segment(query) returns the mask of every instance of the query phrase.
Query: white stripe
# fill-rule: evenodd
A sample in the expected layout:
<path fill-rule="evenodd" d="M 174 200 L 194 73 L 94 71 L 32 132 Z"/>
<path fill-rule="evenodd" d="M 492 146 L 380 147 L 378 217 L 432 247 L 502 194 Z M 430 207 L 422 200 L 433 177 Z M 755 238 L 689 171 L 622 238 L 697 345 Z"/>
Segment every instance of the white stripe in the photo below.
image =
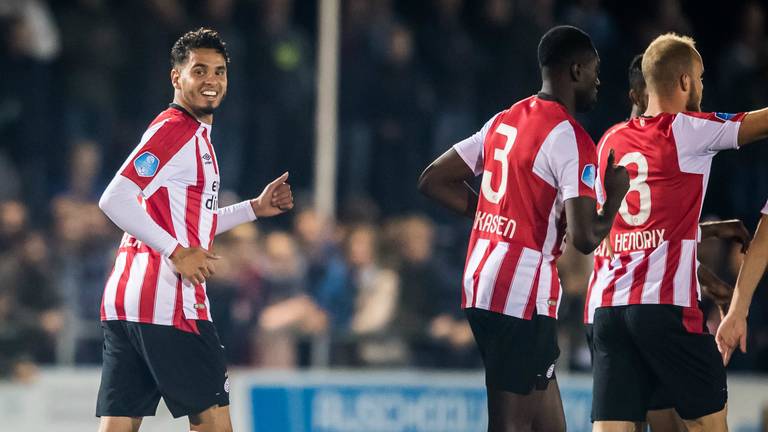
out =
<path fill-rule="evenodd" d="M 194 307 L 196 302 L 195 295 L 195 285 L 190 282 L 184 280 L 182 283 L 182 301 L 184 317 L 187 319 L 197 319 L 197 311 Z"/>
<path fill-rule="evenodd" d="M 542 303 L 546 303 L 549 297 L 549 293 L 551 286 L 552 277 L 553 277 L 551 266 L 551 261 L 543 260 L 540 266 L 539 280 L 537 291 L 536 308 L 537 314 L 544 315 L 548 315 L 548 306 L 541 308 Z"/>
<path fill-rule="evenodd" d="M 106 284 L 104 294 L 104 301 L 105 315 L 107 320 L 113 319 L 117 319 L 117 315 L 115 307 L 117 288 L 120 279 L 125 268 L 127 256 L 127 252 L 120 252 L 117 256 L 112 274 Z"/>
<path fill-rule="evenodd" d="M 203 288 L 205 295 L 205 300 L 206 310 L 208 318 L 208 320 L 212 322 L 213 321 L 211 312 L 209 299 L 207 295 L 207 282 L 203 284 Z"/>
<path fill-rule="evenodd" d="M 693 261 L 696 244 L 695 240 L 682 240 L 679 264 L 676 271 L 673 282 L 673 301 L 675 305 L 684 306 L 690 306 L 691 302 L 690 293 Z"/>
<path fill-rule="evenodd" d="M 629 254 L 631 260 L 626 267 L 626 273 L 617 279 L 615 285 L 615 289 L 613 297 L 613 305 L 626 305 L 629 303 L 629 299 L 634 278 L 634 272 L 636 267 L 642 262 L 645 255 L 644 251 L 636 251 Z"/>
<path fill-rule="evenodd" d="M 530 297 L 534 280 L 541 255 L 540 252 L 527 248 L 523 248 L 512 279 L 504 310 L 504 314 L 518 317 L 522 317 L 525 311 L 527 301 Z"/>
<path fill-rule="evenodd" d="M 130 274 L 126 287 L 124 302 L 124 307 L 126 319 L 130 321 L 138 321 L 139 317 L 139 306 L 141 290 L 143 283 L 144 276 L 146 272 L 149 254 L 145 252 L 135 254 L 131 265 Z"/>
<path fill-rule="evenodd" d="M 478 282 L 476 307 L 483 309 L 489 309 L 494 288 L 502 262 L 509 248 L 509 244 L 505 242 L 499 242 L 494 248 L 488 257 L 480 271 Z"/>
<path fill-rule="evenodd" d="M 553 257 L 552 253 L 557 237 L 558 232 L 557 228 L 558 216 L 562 210 L 560 203 L 561 196 L 559 191 L 557 196 L 551 207 L 548 218 L 546 237 L 542 246 L 542 252 L 544 255 L 546 261 L 550 261 Z"/>
<path fill-rule="evenodd" d="M 590 298 L 587 300 L 589 306 L 587 320 L 588 323 L 592 323 L 594 319 L 595 309 L 601 305 L 604 286 L 598 286 L 598 282 L 601 275 L 608 272 L 609 258 L 602 259 L 602 264 L 596 271 L 593 277 L 598 278 L 594 285 L 590 294 Z"/>
<path fill-rule="evenodd" d="M 474 288 L 474 280 L 473 276 L 477 269 L 491 241 L 487 239 L 478 239 L 467 263 L 465 271 L 463 283 L 465 296 L 465 307 L 472 307 L 472 303 Z"/>
<path fill-rule="evenodd" d="M 185 187 L 169 187 L 168 190 L 171 217 L 177 241 L 184 247 L 189 247 L 189 242 L 187 234 L 186 217 L 186 211 L 187 191 Z"/>
<path fill-rule="evenodd" d="M 158 285 L 156 289 L 154 310 L 153 319 L 154 324 L 172 325 L 175 310 L 177 275 L 173 270 L 172 265 L 167 258 L 163 258 L 160 262 L 158 270 L 159 274 L 158 279 Z"/>
<path fill-rule="evenodd" d="M 206 249 L 210 249 L 211 243 L 211 232 L 213 228 L 213 213 L 204 208 L 205 204 L 205 197 L 203 194 L 203 198 L 201 201 L 200 216 L 200 220 L 198 230 L 198 234 L 202 248 Z"/>
<path fill-rule="evenodd" d="M 668 253 L 669 241 L 663 241 L 656 249 L 652 251 L 648 258 L 649 262 L 648 269 L 641 299 L 641 304 L 659 304 L 660 298 L 661 284 L 663 280 L 666 268 L 666 260 Z"/>

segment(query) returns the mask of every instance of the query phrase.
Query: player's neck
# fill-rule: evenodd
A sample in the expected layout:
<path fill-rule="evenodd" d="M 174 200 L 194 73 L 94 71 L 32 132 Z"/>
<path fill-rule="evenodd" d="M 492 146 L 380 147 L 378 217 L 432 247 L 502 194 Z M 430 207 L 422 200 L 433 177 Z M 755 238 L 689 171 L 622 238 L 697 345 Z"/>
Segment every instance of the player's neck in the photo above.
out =
<path fill-rule="evenodd" d="M 686 111 L 686 104 L 684 100 L 675 100 L 680 98 L 670 97 L 661 97 L 657 94 L 651 93 L 649 95 L 648 105 L 643 115 L 651 117 L 654 117 L 662 113 L 666 113 L 675 114 L 681 112 Z"/>
<path fill-rule="evenodd" d="M 182 108 L 185 112 L 193 117 L 198 121 L 204 123 L 208 125 L 212 125 L 213 119 L 213 114 L 200 113 L 195 111 L 189 106 L 178 98 L 175 97 L 172 103 Z"/>
<path fill-rule="evenodd" d="M 562 104 L 572 116 L 575 112 L 575 99 L 572 92 L 562 90 L 551 81 L 544 80 L 541 89 L 537 95 L 537 97 L 547 100 L 551 100 Z"/>

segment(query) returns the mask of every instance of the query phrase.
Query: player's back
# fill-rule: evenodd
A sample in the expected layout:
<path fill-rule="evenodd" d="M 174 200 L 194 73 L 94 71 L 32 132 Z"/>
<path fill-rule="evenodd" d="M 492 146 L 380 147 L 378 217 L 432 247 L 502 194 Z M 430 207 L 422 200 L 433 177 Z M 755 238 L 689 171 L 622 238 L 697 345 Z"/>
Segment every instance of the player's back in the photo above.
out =
<path fill-rule="evenodd" d="M 535 96 L 521 101 L 492 118 L 478 134 L 456 145 L 456 149 L 477 175 L 482 174 L 481 191 L 471 236 L 464 278 L 463 307 L 475 307 L 527 319 L 534 313 L 556 317 L 561 293 L 561 289 L 554 260 L 560 255 L 565 229 L 564 200 L 578 196 L 594 197 L 595 153 L 594 144 L 587 134 L 560 103 Z M 481 145 L 480 153 L 471 149 Z"/>
<path fill-rule="evenodd" d="M 596 307 L 632 304 L 671 304 L 687 307 L 697 306 L 700 292 L 696 275 L 696 248 L 698 240 L 698 226 L 713 156 L 721 149 L 735 148 L 739 122 L 743 116 L 720 115 L 703 113 L 687 113 L 671 114 L 663 113 L 653 118 L 639 117 L 611 128 L 600 141 L 598 148 L 599 172 L 604 170 L 610 150 L 614 150 L 617 163 L 626 167 L 630 175 L 630 188 L 621 206 L 608 239 L 611 248 L 605 243 L 595 252 L 595 268 L 589 288 L 586 321 L 590 323 Z M 598 195 L 602 195 L 602 186 L 598 180 Z M 610 259 L 611 249 L 616 259 Z"/>

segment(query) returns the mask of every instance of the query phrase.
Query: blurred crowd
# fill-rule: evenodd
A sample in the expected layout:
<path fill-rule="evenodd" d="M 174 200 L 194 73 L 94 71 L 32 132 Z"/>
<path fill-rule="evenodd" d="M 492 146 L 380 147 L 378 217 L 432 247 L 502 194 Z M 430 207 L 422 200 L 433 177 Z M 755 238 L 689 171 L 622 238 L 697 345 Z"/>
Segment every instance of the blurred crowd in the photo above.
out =
<path fill-rule="evenodd" d="M 591 34 L 602 57 L 600 99 L 595 111 L 579 118 L 594 138 L 629 114 L 626 72 L 630 59 L 660 32 L 675 31 L 695 36 L 707 67 L 704 110 L 743 111 L 768 106 L 768 42 L 765 25 L 766 7 L 759 1 L 732 1 L 727 8 L 706 9 L 694 1 L 666 0 L 635 2 L 588 0 L 341 0 L 338 185 L 339 215 L 334 221 L 322 217 L 310 206 L 313 173 L 317 8 L 315 0 L 0 0 L 0 291 L 0 376 L 33 377 L 36 364 L 99 364 L 102 349 L 98 315 L 104 281 L 111 268 L 120 234 L 96 207 L 99 195 L 152 119 L 171 99 L 168 52 L 182 32 L 205 25 L 221 31 L 231 54 L 228 96 L 216 115 L 212 134 L 222 172 L 221 206 L 258 194 L 266 183 L 287 169 L 300 203 L 292 215 L 239 227 L 216 240 L 216 251 L 224 257 L 209 285 L 212 313 L 233 365 L 286 367 L 344 366 L 477 368 L 481 363 L 458 303 L 469 223 L 438 209 L 418 196 L 414 183 L 423 167 L 452 144 L 474 132 L 493 114 L 539 89 L 535 45 L 547 29 L 562 22 L 577 25 Z M 742 218 L 752 228 L 768 193 L 768 148 L 756 147 L 716 157 L 704 214 L 714 218 Z M 567 251 L 560 263 L 566 294 L 561 310 L 561 364 L 573 370 L 590 369 L 581 323 L 586 283 L 591 269 L 591 259 Z M 733 359 L 731 369 L 768 372 L 768 291 L 759 288 L 750 315 L 750 351 Z M 700 244 L 701 259 L 727 281 L 734 282 L 741 256 L 732 246 L 712 240 Z M 708 307 L 713 327 L 719 318 L 715 308 Z"/>

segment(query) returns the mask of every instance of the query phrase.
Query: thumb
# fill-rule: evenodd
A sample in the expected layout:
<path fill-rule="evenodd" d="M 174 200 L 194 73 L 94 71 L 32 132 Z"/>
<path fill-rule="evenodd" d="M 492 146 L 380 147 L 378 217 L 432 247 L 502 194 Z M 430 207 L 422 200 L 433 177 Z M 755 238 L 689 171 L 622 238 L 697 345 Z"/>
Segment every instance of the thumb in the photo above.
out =
<path fill-rule="evenodd" d="M 740 349 L 742 353 L 746 353 L 747 351 L 747 337 L 746 333 L 745 333 L 740 336 Z"/>
<path fill-rule="evenodd" d="M 218 260 L 222 257 L 212 252 L 205 251 L 207 252 L 205 254 L 208 259 Z"/>
<path fill-rule="evenodd" d="M 723 365 L 726 366 L 727 366 L 730 360 L 732 352 L 733 351 L 732 348 L 726 348 L 726 349 L 723 353 Z"/>
<path fill-rule="evenodd" d="M 273 188 L 278 186 L 286 182 L 289 176 L 289 172 L 287 170 L 286 172 L 282 174 L 282 175 L 271 182 L 268 186 L 269 187 Z"/>

